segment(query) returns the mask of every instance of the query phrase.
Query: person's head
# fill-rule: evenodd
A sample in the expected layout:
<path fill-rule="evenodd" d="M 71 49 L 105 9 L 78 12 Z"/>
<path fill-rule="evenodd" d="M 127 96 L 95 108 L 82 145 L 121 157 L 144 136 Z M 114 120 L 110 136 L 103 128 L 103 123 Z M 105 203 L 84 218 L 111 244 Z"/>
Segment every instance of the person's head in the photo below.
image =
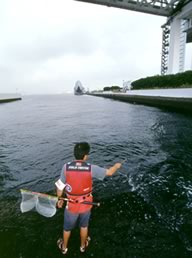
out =
<path fill-rule="evenodd" d="M 86 142 L 79 142 L 81 143 L 77 143 L 74 148 L 74 155 L 76 160 L 82 160 L 86 157 L 85 156 L 89 154 L 90 150 L 90 145 Z"/>

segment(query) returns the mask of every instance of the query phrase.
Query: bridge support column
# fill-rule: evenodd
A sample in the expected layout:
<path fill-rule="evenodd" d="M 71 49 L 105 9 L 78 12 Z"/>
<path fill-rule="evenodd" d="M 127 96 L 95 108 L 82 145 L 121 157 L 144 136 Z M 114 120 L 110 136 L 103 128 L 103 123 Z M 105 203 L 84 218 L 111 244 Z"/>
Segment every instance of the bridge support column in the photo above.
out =
<path fill-rule="evenodd" d="M 184 20 L 174 17 L 170 24 L 170 36 L 169 53 L 168 70 L 168 74 L 172 74 L 185 71 L 184 70 L 185 56 L 186 33 L 182 30 L 184 30 L 184 26 L 185 24 Z"/>
<path fill-rule="evenodd" d="M 162 26 L 163 31 L 162 40 L 162 45 L 161 62 L 161 75 L 165 75 L 167 74 L 168 66 L 169 49 L 170 33 L 170 26 L 167 22 L 166 24 Z"/>

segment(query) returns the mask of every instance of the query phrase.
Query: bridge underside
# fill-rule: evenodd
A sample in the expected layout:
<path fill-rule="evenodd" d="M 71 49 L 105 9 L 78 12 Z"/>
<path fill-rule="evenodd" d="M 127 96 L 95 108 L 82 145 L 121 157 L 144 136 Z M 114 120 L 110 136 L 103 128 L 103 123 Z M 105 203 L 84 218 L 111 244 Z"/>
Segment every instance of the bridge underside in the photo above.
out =
<path fill-rule="evenodd" d="M 113 7 L 125 9 L 140 12 L 157 15 L 169 17 L 171 13 L 173 13 L 176 8 L 178 8 L 178 3 L 182 1 L 183 3 L 183 0 L 75 0 L 77 1 L 86 2 L 95 4 L 104 5 L 109 7 Z"/>
<path fill-rule="evenodd" d="M 167 17 L 167 21 L 165 25 L 162 26 L 163 31 L 162 46 L 161 69 L 161 74 L 174 73 L 180 72 L 184 71 L 185 61 L 185 47 L 186 43 L 192 42 L 192 0 L 74 0 L 76 1 L 85 2 L 89 3 L 102 5 L 130 10 L 145 13 Z"/>

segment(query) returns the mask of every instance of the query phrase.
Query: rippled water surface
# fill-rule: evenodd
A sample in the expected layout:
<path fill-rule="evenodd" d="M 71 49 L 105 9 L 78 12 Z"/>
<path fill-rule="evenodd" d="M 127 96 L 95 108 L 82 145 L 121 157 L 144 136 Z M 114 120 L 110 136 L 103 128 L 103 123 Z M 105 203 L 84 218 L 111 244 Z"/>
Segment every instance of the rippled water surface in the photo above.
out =
<path fill-rule="evenodd" d="M 27 96 L 21 101 L 0 105 L 0 229 L 0 257 L 21 258 L 51 258 L 62 257 L 56 245 L 56 241 L 62 235 L 63 211 L 59 209 L 53 218 L 46 218 L 33 211 L 21 214 L 20 209 L 21 196 L 18 190 L 22 188 L 51 194 L 55 194 L 54 183 L 59 176 L 63 163 L 73 158 L 73 145 L 79 141 L 88 141 L 91 145 L 90 162 L 101 166 L 108 167 L 116 162 L 125 160 L 123 166 L 113 177 L 107 178 L 103 181 L 94 181 L 94 192 L 95 200 L 101 202 L 101 207 L 93 209 L 90 224 L 90 234 L 93 240 L 84 257 L 120 257 L 125 258 L 182 257 L 192 257 L 192 117 L 172 112 L 166 112 L 156 108 L 129 104 L 90 96 L 55 95 L 51 96 Z M 79 231 L 75 229 L 70 240 L 68 257 L 80 257 L 79 248 Z"/>

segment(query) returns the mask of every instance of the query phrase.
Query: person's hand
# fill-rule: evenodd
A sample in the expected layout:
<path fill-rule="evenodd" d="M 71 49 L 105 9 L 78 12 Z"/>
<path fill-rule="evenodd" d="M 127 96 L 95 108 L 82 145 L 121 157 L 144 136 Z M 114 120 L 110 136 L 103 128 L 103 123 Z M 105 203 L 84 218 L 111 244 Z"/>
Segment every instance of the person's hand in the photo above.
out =
<path fill-rule="evenodd" d="M 62 208 L 64 203 L 64 200 L 58 200 L 57 205 L 58 208 Z"/>
<path fill-rule="evenodd" d="M 116 163 L 115 166 L 117 169 L 121 168 L 122 164 L 120 163 Z"/>

